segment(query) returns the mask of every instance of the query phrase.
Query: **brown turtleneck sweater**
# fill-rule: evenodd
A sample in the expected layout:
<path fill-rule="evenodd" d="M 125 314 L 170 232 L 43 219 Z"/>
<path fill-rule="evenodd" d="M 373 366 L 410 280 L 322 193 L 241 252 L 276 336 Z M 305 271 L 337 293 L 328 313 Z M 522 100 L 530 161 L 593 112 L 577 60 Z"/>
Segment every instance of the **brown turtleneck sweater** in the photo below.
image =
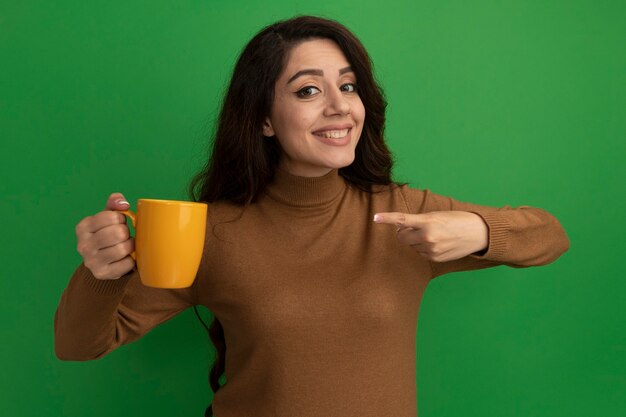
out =
<path fill-rule="evenodd" d="M 205 305 L 223 324 L 226 342 L 226 383 L 215 395 L 212 406 L 216 417 L 416 417 L 416 329 L 421 298 L 430 280 L 445 273 L 507 265 L 515 268 L 543 265 L 553 262 L 569 248 L 569 240 L 557 219 L 543 209 L 526 206 L 496 208 L 463 202 L 424 190 L 401 187 L 378 186 L 379 193 L 368 194 L 348 185 L 335 170 L 320 178 L 296 177 L 281 170 L 259 201 L 245 209 L 227 202 L 209 203 L 205 250 L 196 281 L 189 289 L 169 290 L 144 287 L 135 271 L 113 282 L 96 279 L 82 263 L 76 270 L 62 296 L 55 317 L 55 348 L 58 357 L 65 360 L 90 360 L 100 358 L 124 344 L 137 340 L 157 325 L 194 305 Z M 373 223 L 373 215 L 378 212 L 420 213 L 443 210 L 460 210 L 478 213 L 489 226 L 489 243 L 486 253 L 443 263 L 431 262 L 397 240 L 395 228 Z"/>

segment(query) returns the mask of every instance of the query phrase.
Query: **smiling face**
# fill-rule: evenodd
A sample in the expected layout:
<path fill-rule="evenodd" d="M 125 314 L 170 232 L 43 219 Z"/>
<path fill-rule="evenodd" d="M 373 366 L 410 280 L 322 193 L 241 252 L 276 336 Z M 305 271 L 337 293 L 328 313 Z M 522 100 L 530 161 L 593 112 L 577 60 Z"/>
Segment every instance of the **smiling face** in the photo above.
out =
<path fill-rule="evenodd" d="M 362 131 L 365 114 L 364 106 L 356 90 L 356 77 L 342 51 L 335 42 L 327 39 L 315 39 L 300 43 L 290 51 L 289 58 L 285 68 L 275 84 L 274 99 L 269 117 L 267 117 L 263 127 L 263 134 L 268 137 L 275 136 L 282 149 L 280 167 L 294 175 L 311 177 L 324 175 L 334 168 L 341 168 L 349 165 L 354 161 L 356 147 Z"/>

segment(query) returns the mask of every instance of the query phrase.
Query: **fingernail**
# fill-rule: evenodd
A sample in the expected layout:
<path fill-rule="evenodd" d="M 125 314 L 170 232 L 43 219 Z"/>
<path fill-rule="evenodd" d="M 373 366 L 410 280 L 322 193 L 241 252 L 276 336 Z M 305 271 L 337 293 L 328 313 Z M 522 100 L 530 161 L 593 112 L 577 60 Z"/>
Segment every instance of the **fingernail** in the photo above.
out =
<path fill-rule="evenodd" d="M 114 201 L 118 204 L 123 205 L 129 205 L 127 206 L 131 205 L 125 200 L 121 199 Z"/>
<path fill-rule="evenodd" d="M 382 218 L 380 215 L 376 214 L 374 216 L 374 222 L 379 222 L 383 219 Z"/>

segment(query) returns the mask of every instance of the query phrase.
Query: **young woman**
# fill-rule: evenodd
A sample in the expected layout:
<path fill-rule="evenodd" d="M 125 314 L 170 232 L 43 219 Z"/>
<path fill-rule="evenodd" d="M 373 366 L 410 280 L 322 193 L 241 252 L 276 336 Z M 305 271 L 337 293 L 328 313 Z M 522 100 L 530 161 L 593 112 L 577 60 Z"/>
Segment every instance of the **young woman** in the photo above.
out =
<path fill-rule="evenodd" d="M 256 417 L 371 416 L 415 417 L 417 413 L 415 374 L 415 337 L 420 300 L 430 280 L 447 273 L 505 265 L 517 268 L 550 264 L 569 248 L 569 240 L 557 219 L 543 209 L 526 206 L 498 208 L 476 205 L 392 182 L 392 159 L 383 139 L 386 102 L 373 77 L 369 56 L 356 37 L 336 21 L 306 16 L 275 23 L 263 29 L 248 43 L 237 63 L 223 105 L 207 166 L 191 181 L 191 199 L 209 203 L 205 251 L 195 282 L 189 289 L 167 290 L 143 287 L 130 255 L 134 246 L 122 213 L 129 206 L 120 192 L 110 195 L 104 211 L 83 219 L 76 227 L 78 250 L 83 258 L 63 294 L 55 318 L 55 351 L 63 360 L 94 360 L 144 335 L 153 328 L 191 306 L 204 305 L 215 315 L 210 334 L 219 354 L 209 377 L 215 396 L 205 415 L 221 417 Z M 226 383 L 220 387 L 219 379 L 225 371 Z"/>

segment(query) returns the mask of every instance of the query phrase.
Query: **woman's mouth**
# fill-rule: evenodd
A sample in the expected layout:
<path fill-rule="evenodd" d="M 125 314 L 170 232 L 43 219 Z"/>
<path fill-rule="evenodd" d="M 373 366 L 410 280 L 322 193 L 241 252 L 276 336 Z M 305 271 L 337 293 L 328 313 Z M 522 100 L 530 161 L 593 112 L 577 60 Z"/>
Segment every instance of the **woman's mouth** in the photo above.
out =
<path fill-rule="evenodd" d="M 346 137 L 350 130 L 350 128 L 346 128 L 348 129 L 334 130 L 330 130 L 324 131 L 316 132 L 313 134 L 320 137 L 327 138 L 338 139 Z"/>
<path fill-rule="evenodd" d="M 351 134 L 352 128 L 347 128 L 345 129 L 329 130 L 313 132 L 313 135 L 317 137 L 319 141 L 327 145 L 334 146 L 343 146 L 348 145 L 351 141 Z"/>

